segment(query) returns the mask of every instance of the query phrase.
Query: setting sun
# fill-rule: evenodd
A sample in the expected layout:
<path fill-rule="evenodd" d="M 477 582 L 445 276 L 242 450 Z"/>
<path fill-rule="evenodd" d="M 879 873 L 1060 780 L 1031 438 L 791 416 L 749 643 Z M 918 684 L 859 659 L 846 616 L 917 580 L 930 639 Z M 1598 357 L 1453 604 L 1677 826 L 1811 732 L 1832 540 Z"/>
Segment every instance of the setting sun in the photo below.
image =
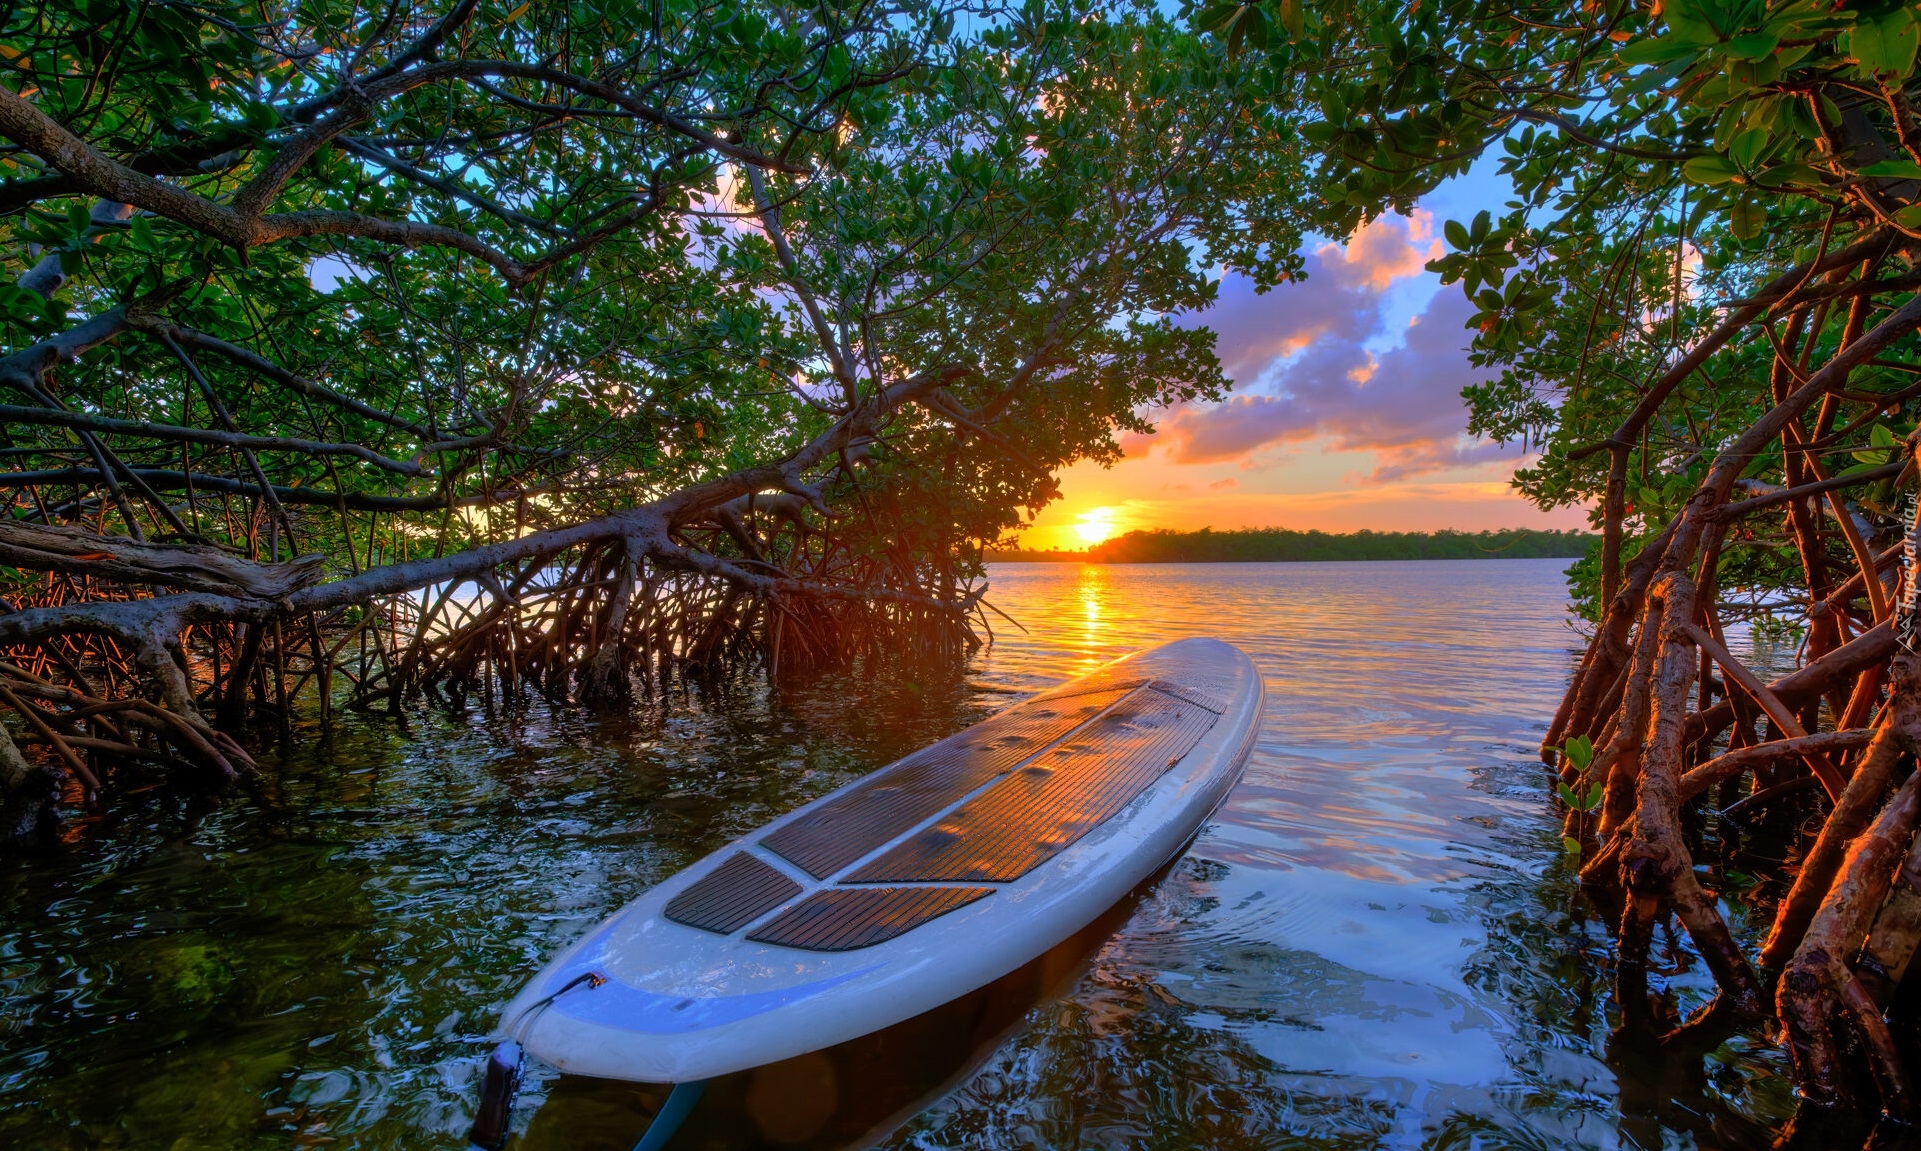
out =
<path fill-rule="evenodd" d="M 1101 543 L 1118 533 L 1119 527 L 1115 521 L 1117 509 L 1109 506 L 1095 508 L 1079 514 L 1073 530 L 1081 542 L 1090 546 Z"/>

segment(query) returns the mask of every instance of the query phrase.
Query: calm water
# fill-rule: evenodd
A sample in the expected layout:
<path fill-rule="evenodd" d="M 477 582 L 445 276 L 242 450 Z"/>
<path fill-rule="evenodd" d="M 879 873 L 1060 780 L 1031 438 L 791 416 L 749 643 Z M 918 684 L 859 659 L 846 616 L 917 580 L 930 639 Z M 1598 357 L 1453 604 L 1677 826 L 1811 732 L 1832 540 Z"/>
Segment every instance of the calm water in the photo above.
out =
<path fill-rule="evenodd" d="M 961 675 L 837 681 L 776 693 L 750 685 L 613 722 L 535 708 L 518 718 L 421 712 L 406 732 L 382 720 L 308 734 L 266 762 L 258 789 L 197 808 L 134 805 L 78 826 L 59 850 L 0 861 L 0 1146 L 26 1148 L 458 1148 L 472 1111 L 478 1061 L 500 1006 L 543 959 L 651 884 L 755 825 L 1016 699 L 1145 644 L 1210 633 L 1246 647 L 1266 673 L 1270 707 L 1247 778 L 1185 859 L 1076 965 L 1048 972 L 1006 1018 L 1015 1029 L 971 1054 L 960 1040 L 900 1039 L 885 1061 L 932 1065 L 883 1139 L 894 1148 L 1759 1147 L 1793 1104 L 1776 1053 L 1732 1042 L 1702 1066 L 1660 1067 L 1606 1057 L 1607 936 L 1576 894 L 1534 749 L 1571 665 L 1560 561 L 1164 566 L 997 565 L 994 600 L 1029 630 L 1010 628 Z M 800 1089 L 750 1081 L 715 1093 L 677 1147 L 817 1145 L 835 1128 L 824 1114 L 873 1091 L 817 1066 Z M 522 1147 L 626 1147 L 644 1126 L 653 1095 L 535 1073 L 517 1111 Z M 1672 983 L 1685 998 L 1706 986 L 1678 952 Z M 914 1104 L 949 1073 L 959 1085 Z"/>

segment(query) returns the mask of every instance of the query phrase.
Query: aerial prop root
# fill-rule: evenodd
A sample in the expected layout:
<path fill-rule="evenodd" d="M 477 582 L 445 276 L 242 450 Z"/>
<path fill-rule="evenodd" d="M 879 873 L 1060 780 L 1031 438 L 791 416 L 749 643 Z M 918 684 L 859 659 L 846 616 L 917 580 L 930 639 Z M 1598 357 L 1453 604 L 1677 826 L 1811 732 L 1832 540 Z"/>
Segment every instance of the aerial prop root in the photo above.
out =
<path fill-rule="evenodd" d="M 1714 1015 L 1778 1021 L 1805 1099 L 1825 1108 L 1882 1110 L 1903 1124 L 1921 1121 L 1921 1105 L 1888 1015 L 1921 941 L 1921 771 L 1921 657 L 1910 653 L 1916 633 L 1913 544 L 1889 548 L 1861 529 L 1837 493 L 1852 484 L 1911 479 L 1918 437 L 1911 437 L 1903 461 L 1827 479 L 1817 460 L 1790 472 L 1782 488 L 1732 501 L 1742 472 L 1773 436 L 1791 450 L 1811 441 L 1797 422 L 1846 378 L 1846 368 L 1921 322 L 1921 305 L 1912 300 L 1814 374 L 1777 373 L 1774 408 L 1723 454 L 1686 506 L 1608 581 L 1611 595 L 1541 749 L 1569 805 L 1565 830 L 1582 853 L 1581 880 L 1618 923 L 1616 993 L 1626 1033 L 1671 1044 L 1708 1012 L 1676 1027 L 1663 1013 L 1650 952 L 1664 925 L 1677 920 L 1715 979 Z M 1759 513 L 1779 514 L 1808 571 L 1810 631 L 1802 667 L 1770 679 L 1744 664 L 1727 642 L 1723 624 L 1742 615 L 1719 604 L 1717 565 L 1728 526 Z M 1728 926 L 1712 854 L 1697 868 L 1704 847 L 1730 861 L 1748 843 L 1792 833 L 1802 820 L 1770 817 L 1782 811 L 1818 818 L 1815 832 L 1778 903 L 1753 909 L 1772 918 L 1765 938 L 1751 956 Z M 1822 528 L 1821 516 L 1849 520 L 1844 530 Z M 1846 552 L 1819 544 L 1845 538 Z M 1719 826 L 1720 847 L 1705 833 Z M 1839 405 L 1823 402 L 1821 420 Z"/>
<path fill-rule="evenodd" d="M 330 584 L 303 584 L 277 599 L 200 590 L 145 597 L 48 602 L 0 616 L 0 670 L 0 711 L 12 719 L 0 735 L 0 817 L 13 835 L 37 825 L 65 780 L 79 788 L 69 798 L 82 801 L 111 789 L 122 770 L 193 788 L 223 787 L 254 766 L 236 736 L 258 715 L 280 719 L 310 684 L 325 687 L 335 674 L 352 685 L 349 705 L 400 708 L 406 698 L 451 687 L 456 700 L 475 688 L 504 700 L 529 687 L 556 702 L 616 704 L 632 696 L 637 671 L 642 692 L 657 692 L 673 678 L 700 678 L 769 658 L 770 639 L 781 643 L 788 668 L 905 648 L 965 650 L 977 594 L 951 601 L 886 582 L 871 564 L 811 579 L 751 568 L 622 522 L 602 534 L 558 538 L 505 559 L 489 554 L 415 564 L 404 580 L 384 568 Z M 87 595 L 116 585 L 83 581 L 72 586 Z M 364 594 L 348 597 L 335 588 L 356 578 Z M 80 664 L 60 653 L 82 640 Z M 198 570 L 182 578 L 207 587 L 211 580 Z"/>
<path fill-rule="evenodd" d="M 42 602 L 0 615 L 0 652 L 34 680 L 0 675 L 0 712 L 12 718 L 0 751 L 0 815 L 11 832 L 35 822 L 47 806 L 48 779 L 73 782 L 81 799 L 111 787 L 118 765 L 160 770 L 171 782 L 219 785 L 253 765 L 237 737 L 255 718 L 271 718 L 288 731 L 290 707 L 313 685 L 328 716 L 335 682 L 349 683 L 349 706 L 400 708 L 423 690 L 517 694 L 530 688 L 558 702 L 616 703 L 628 696 L 636 669 L 644 692 L 760 659 L 787 668 L 885 653 L 958 653 L 971 647 L 979 590 L 949 591 L 935 573 L 863 556 L 806 519 L 825 506 L 823 488 L 807 477 L 839 463 L 843 449 L 870 440 L 889 413 L 972 370 L 946 364 L 864 396 L 832 426 L 783 459 L 697 483 L 638 507 L 428 558 L 387 563 L 327 581 L 318 556 L 264 566 L 194 542 L 156 543 L 12 521 L 0 526 L 0 561 L 48 577 Z M 74 350 L 53 347 L 11 357 L 0 370 L 42 368 Z M 765 534 L 730 557 L 727 539 L 751 521 Z M 52 668 L 53 656 L 76 646 L 82 658 Z M 75 346 L 107 338 L 84 324 Z M 124 314 L 94 326 L 109 334 L 125 326 Z"/>

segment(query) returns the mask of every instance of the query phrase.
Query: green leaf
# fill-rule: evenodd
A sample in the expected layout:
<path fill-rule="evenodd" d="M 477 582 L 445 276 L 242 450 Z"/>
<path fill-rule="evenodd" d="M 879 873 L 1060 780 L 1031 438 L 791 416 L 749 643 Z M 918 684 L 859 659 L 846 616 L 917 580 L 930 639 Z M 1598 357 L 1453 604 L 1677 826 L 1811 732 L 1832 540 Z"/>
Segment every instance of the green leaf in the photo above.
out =
<path fill-rule="evenodd" d="M 1730 210 L 1730 227 L 1736 237 L 1745 240 L 1758 235 L 1766 224 L 1767 216 L 1766 210 L 1759 202 L 1752 199 L 1745 198 L 1733 204 Z"/>
<path fill-rule="evenodd" d="M 1194 27 L 1201 31 L 1217 33 L 1238 16 L 1243 6 L 1235 3 L 1220 3 L 1204 6 L 1194 21 Z"/>
<path fill-rule="evenodd" d="M 1290 42 L 1298 42 L 1304 38 L 1304 17 L 1303 8 L 1304 0 L 1280 0 L 1279 10 L 1281 21 L 1287 31 Z"/>
<path fill-rule="evenodd" d="M 1921 165 L 1910 160 L 1900 159 L 1890 159 L 1875 162 L 1856 169 L 1856 173 L 1861 176 L 1878 177 L 1921 178 Z"/>
<path fill-rule="evenodd" d="M 1222 26 L 1229 59 L 1237 58 L 1245 47 L 1264 48 L 1268 45 L 1268 24 L 1266 15 L 1259 7 L 1252 5 L 1238 6 Z"/>
<path fill-rule="evenodd" d="M 1565 836 L 1561 839 L 1564 853 L 1571 856 L 1579 856 L 1582 852 L 1581 841 L 1574 837 Z"/>
<path fill-rule="evenodd" d="M 1781 189 L 1790 187 L 1819 188 L 1824 185 L 1823 174 L 1809 165 L 1795 162 L 1773 164 L 1754 175 L 1754 184 L 1773 189 Z"/>
<path fill-rule="evenodd" d="M 1714 155 L 1692 157 L 1683 164 L 1682 171 L 1685 178 L 1696 184 L 1711 186 L 1728 183 L 1741 177 L 1741 170 L 1729 159 Z"/>
<path fill-rule="evenodd" d="M 1727 42 L 1726 49 L 1729 54 L 1747 60 L 1760 60 L 1771 56 L 1775 51 L 1779 42 L 1779 37 L 1771 31 L 1765 30 L 1743 34 L 1732 38 Z"/>
<path fill-rule="evenodd" d="M 1846 37 L 1846 50 L 1858 63 L 1858 72 L 1870 76 L 1886 73 L 1905 75 L 1913 69 L 1917 46 L 1921 46 L 1921 33 L 1910 11 L 1898 8 L 1879 21 L 1860 15 Z"/>
<path fill-rule="evenodd" d="M 1729 146 L 1729 155 L 1740 168 L 1745 170 L 1754 167 L 1771 140 L 1772 134 L 1765 129 L 1755 128 L 1741 133 Z"/>
<path fill-rule="evenodd" d="M 1887 70 L 1903 77 L 1912 77 L 1917 56 L 1921 51 L 1921 20 L 1911 7 L 1897 9 L 1882 21 L 1883 42 L 1882 60 Z"/>
<path fill-rule="evenodd" d="M 1638 40 L 1625 45 L 1617 54 L 1617 58 L 1625 65 L 1657 65 L 1692 59 L 1699 55 L 1700 48 L 1669 37 Z"/>
<path fill-rule="evenodd" d="M 1458 221 L 1450 219 L 1444 223 L 1443 228 L 1445 237 L 1449 245 L 1458 251 L 1468 249 L 1471 245 L 1471 239 L 1467 228 Z"/>
<path fill-rule="evenodd" d="M 1579 772 L 1585 772 L 1593 760 L 1593 747 L 1590 738 L 1585 735 L 1579 735 L 1567 740 L 1562 749 L 1564 757 Z"/>

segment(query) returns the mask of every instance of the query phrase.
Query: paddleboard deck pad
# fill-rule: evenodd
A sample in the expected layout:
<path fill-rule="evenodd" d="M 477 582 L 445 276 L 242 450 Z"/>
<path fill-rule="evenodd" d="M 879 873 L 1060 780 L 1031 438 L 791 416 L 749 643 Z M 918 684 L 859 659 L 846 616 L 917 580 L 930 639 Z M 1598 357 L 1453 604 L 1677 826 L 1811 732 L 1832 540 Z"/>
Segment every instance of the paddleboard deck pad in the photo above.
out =
<path fill-rule="evenodd" d="M 672 877 L 619 911 L 550 963 L 503 1012 L 502 1030 L 529 1051 L 567 1073 L 655 1083 L 705 1080 L 846 1042 L 918 1015 L 1014 971 L 1080 930 L 1180 853 L 1239 778 L 1258 729 L 1264 691 L 1247 656 L 1226 643 L 1196 638 L 1148 649 L 1008 709 L 773 821 Z"/>

